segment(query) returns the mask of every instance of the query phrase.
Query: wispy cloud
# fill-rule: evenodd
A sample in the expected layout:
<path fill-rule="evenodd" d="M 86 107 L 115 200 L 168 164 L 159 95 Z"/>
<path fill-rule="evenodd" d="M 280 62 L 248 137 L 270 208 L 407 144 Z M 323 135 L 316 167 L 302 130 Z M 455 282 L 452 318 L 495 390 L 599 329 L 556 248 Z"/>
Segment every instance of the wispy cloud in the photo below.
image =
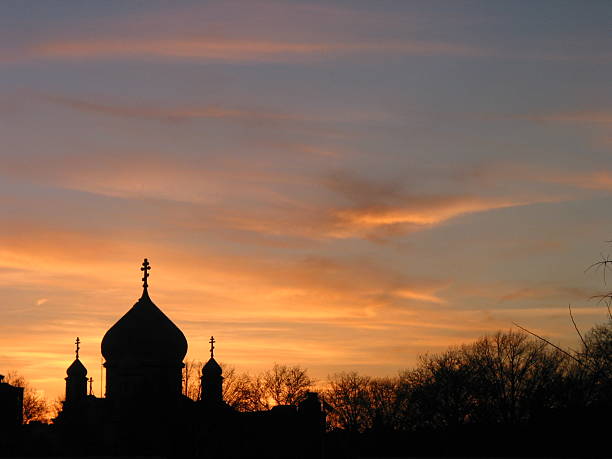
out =
<path fill-rule="evenodd" d="M 375 206 L 342 210 L 337 211 L 336 215 L 339 220 L 349 226 L 365 228 L 372 227 L 381 227 L 393 225 L 407 225 L 414 228 L 433 226 L 462 215 L 530 204 L 538 200 L 528 201 L 467 196 L 455 196 L 451 195 L 441 196 L 414 195 L 405 197 L 406 205 L 392 206 Z"/>
<path fill-rule="evenodd" d="M 408 289 L 401 289 L 395 292 L 395 294 L 400 297 L 414 300 L 418 300 L 428 302 L 440 304 L 446 303 L 445 300 L 431 293 L 421 292 Z"/>
<path fill-rule="evenodd" d="M 150 58 L 169 59 L 205 60 L 227 62 L 275 62 L 335 59 L 341 57 L 359 56 L 381 54 L 385 55 L 390 54 L 420 56 L 444 56 L 477 57 L 489 55 L 488 51 L 476 47 L 454 43 L 426 41 L 336 42 L 332 41 L 312 42 L 293 42 L 285 40 L 259 40 L 255 37 L 248 39 L 225 39 L 215 38 L 128 38 L 119 40 L 102 38 L 96 39 L 77 39 L 70 41 L 57 41 L 51 40 L 41 43 L 29 45 L 19 53 L 4 58 L 9 60 L 32 59 L 63 59 L 74 60 L 111 59 L 146 59 Z"/>
<path fill-rule="evenodd" d="M 538 285 L 536 286 L 523 287 L 502 295 L 499 300 L 500 303 L 516 301 L 549 299 L 554 298 L 562 299 L 583 300 L 589 297 L 589 292 L 583 289 L 566 287 L 564 286 Z"/>
<path fill-rule="evenodd" d="M 357 123 L 398 121 L 389 113 L 356 111 L 352 112 L 342 111 L 323 113 L 288 112 L 244 107 L 218 105 L 214 104 L 206 105 L 164 106 L 151 103 L 117 103 L 113 101 L 104 101 L 94 97 L 86 98 L 69 97 L 53 94 L 43 94 L 24 91 L 24 94 L 28 97 L 84 112 L 123 118 L 161 121 L 172 123 L 206 119 L 232 121 L 259 127 L 270 126 L 276 126 L 281 123 L 286 127 L 303 127 L 308 123 L 309 129 L 321 132 L 329 132 L 333 130 L 328 127 L 323 127 L 322 123 Z M 324 151 L 301 145 L 299 146 L 306 151 L 325 156 L 333 155 L 333 152 Z"/>
<path fill-rule="evenodd" d="M 544 181 L 569 185 L 584 189 L 612 191 L 612 171 L 606 170 L 601 171 L 588 171 L 582 172 L 578 171 L 574 172 L 548 172 L 541 175 Z"/>
<path fill-rule="evenodd" d="M 334 174 L 325 181 L 326 185 L 349 201 L 349 205 L 340 205 L 331 210 L 334 224 L 334 234 L 338 237 L 348 237 L 370 233 L 387 234 L 401 234 L 430 228 L 464 215 L 548 201 L 550 199 L 541 196 L 525 197 L 504 197 L 471 195 L 458 193 L 436 194 L 417 193 L 405 189 L 405 183 L 395 181 L 375 182 L 360 179 L 343 174 Z"/>
<path fill-rule="evenodd" d="M 305 121 L 306 118 L 299 115 L 269 111 L 258 111 L 224 107 L 213 105 L 200 107 L 196 106 L 188 107 L 158 107 L 144 104 L 138 105 L 109 104 L 96 101 L 53 95 L 40 95 L 39 97 L 47 101 L 82 111 L 126 118 L 149 119 L 174 122 L 198 119 L 221 119 L 275 121 Z"/>
<path fill-rule="evenodd" d="M 552 112 L 551 113 L 533 114 L 519 115 L 513 116 L 513 118 L 539 122 L 558 123 L 587 124 L 603 125 L 612 124 L 612 112 L 605 110 L 586 110 L 582 111 Z"/>

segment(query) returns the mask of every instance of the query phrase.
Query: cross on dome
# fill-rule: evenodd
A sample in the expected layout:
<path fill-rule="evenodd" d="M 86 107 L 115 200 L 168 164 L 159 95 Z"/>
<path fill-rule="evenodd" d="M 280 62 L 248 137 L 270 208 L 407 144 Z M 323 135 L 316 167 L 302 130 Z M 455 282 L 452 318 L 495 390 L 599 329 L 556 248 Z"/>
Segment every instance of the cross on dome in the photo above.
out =
<path fill-rule="evenodd" d="M 211 358 L 215 357 L 214 356 L 214 346 L 215 340 L 213 336 L 212 335 L 209 341 L 209 342 L 211 345 L 210 350 Z"/>
<path fill-rule="evenodd" d="M 144 275 L 142 279 L 143 283 L 143 287 L 146 289 L 148 288 L 148 284 L 147 280 L 149 276 L 148 272 L 151 268 L 147 258 L 145 258 L 141 267 L 140 270 L 144 272 Z"/>
<path fill-rule="evenodd" d="M 79 337 L 77 337 L 75 342 L 76 346 L 75 355 L 76 353 L 76 359 L 79 359 L 80 341 Z"/>

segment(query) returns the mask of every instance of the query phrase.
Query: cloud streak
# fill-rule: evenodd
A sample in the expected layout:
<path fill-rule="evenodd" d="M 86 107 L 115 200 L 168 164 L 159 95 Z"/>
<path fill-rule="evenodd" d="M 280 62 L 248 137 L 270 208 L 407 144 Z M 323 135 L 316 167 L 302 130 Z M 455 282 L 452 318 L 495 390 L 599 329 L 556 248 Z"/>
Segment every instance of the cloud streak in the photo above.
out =
<path fill-rule="evenodd" d="M 584 110 L 580 111 L 556 112 L 545 114 L 519 115 L 513 117 L 513 118 L 531 121 L 553 123 L 578 124 L 608 125 L 612 124 L 612 112 L 603 110 Z"/>
<path fill-rule="evenodd" d="M 416 228 L 421 228 L 433 226 L 463 215 L 467 214 L 532 204 L 538 200 L 526 201 L 506 199 L 486 198 L 471 196 L 455 196 L 451 195 L 441 196 L 414 195 L 405 197 L 406 204 L 397 206 L 376 206 L 344 210 L 339 210 L 336 214 L 337 218 L 348 226 L 359 228 L 372 228 L 396 225 L 406 225 Z"/>
<path fill-rule="evenodd" d="M 247 39 L 226 39 L 215 37 L 213 38 L 126 38 L 121 40 L 100 38 L 96 39 L 52 40 L 27 46 L 18 54 L 5 54 L 5 60 L 38 59 L 84 60 L 103 59 L 178 59 L 204 61 L 233 62 L 280 62 L 324 60 L 355 56 L 380 55 L 433 56 L 482 57 L 490 54 L 487 50 L 467 45 L 447 42 L 421 41 L 395 41 L 337 42 L 333 41 L 311 42 L 293 42 L 285 40 L 259 40 L 254 37 Z"/>
<path fill-rule="evenodd" d="M 148 105 L 131 105 L 109 104 L 81 99 L 51 95 L 40 95 L 41 99 L 77 110 L 125 118 L 157 120 L 175 122 L 202 119 L 218 119 L 268 121 L 306 121 L 304 117 L 292 114 L 268 111 L 259 111 L 231 108 L 214 105 L 199 107 L 195 106 L 189 107 L 175 107 L 167 108 Z"/>

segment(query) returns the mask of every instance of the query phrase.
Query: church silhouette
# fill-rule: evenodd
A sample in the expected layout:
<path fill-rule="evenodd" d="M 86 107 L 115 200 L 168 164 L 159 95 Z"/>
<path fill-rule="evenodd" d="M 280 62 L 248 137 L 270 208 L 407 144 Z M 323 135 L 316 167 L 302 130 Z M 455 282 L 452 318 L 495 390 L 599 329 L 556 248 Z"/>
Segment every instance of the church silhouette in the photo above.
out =
<path fill-rule="evenodd" d="M 188 344 L 184 334 L 152 301 L 148 291 L 149 263 L 146 258 L 141 269 L 144 273 L 142 295 L 132 308 L 107 331 L 102 340 L 101 349 L 106 370 L 106 395 L 101 399 L 92 394 L 92 379 L 87 379 L 87 370 L 79 358 L 81 340 L 76 340 L 76 358 L 67 369 L 65 401 L 56 420 L 58 452 L 71 455 L 143 455 L 222 458 L 244 457 L 313 458 L 321 457 L 325 418 L 318 395 L 311 392 L 296 406 L 275 406 L 271 410 L 245 413 L 236 411 L 223 400 L 223 370 L 214 357 L 214 340 L 211 336 L 210 358 L 202 368 L 200 400 L 194 401 L 182 394 L 182 371 Z"/>

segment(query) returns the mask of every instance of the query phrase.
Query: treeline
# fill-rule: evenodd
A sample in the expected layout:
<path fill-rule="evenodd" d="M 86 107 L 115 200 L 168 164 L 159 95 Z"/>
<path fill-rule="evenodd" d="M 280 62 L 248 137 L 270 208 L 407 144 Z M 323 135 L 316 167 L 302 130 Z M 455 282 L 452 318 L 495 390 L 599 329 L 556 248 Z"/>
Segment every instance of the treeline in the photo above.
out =
<path fill-rule="evenodd" d="M 224 366 L 224 400 L 239 411 L 252 411 L 268 409 L 274 405 L 297 404 L 310 389 L 319 392 L 327 413 L 328 429 L 359 433 L 371 431 L 406 431 L 452 429 L 464 425 L 524 425 L 543 420 L 555 413 L 573 413 L 581 410 L 612 406 L 612 322 L 592 328 L 584 337 L 579 350 L 570 352 L 555 348 L 543 341 L 522 332 L 513 331 L 501 332 L 481 338 L 471 344 L 450 348 L 445 352 L 421 356 L 415 368 L 403 371 L 393 377 L 371 377 L 354 372 L 334 374 L 316 384 L 304 368 L 297 366 L 276 365 L 271 369 L 255 376 L 238 372 L 234 367 Z M 199 373 L 202 363 L 190 361 L 185 368 L 185 394 L 194 399 L 199 397 Z"/>
<path fill-rule="evenodd" d="M 527 424 L 544 419 L 561 410 L 578 411 L 586 407 L 612 407 L 612 326 L 608 325 L 594 328 L 586 335 L 583 349 L 574 355 L 563 352 L 521 332 L 500 332 L 480 339 L 473 343 L 449 349 L 443 353 L 421 356 L 415 369 L 404 371 L 394 378 L 373 378 L 352 373 L 332 376 L 323 396 L 330 408 L 329 417 L 331 427 L 357 432 L 372 430 L 401 431 L 428 430 L 446 430 L 469 424 L 492 425 L 498 424 L 511 425 Z"/>

